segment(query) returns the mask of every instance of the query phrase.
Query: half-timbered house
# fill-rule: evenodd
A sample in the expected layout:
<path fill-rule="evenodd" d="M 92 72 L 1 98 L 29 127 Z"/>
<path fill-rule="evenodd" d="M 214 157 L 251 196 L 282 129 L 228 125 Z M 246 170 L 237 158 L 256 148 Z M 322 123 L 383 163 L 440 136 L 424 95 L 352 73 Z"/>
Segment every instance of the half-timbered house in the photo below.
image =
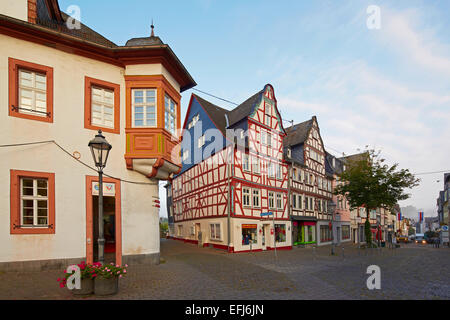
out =
<path fill-rule="evenodd" d="M 283 159 L 283 140 L 286 135 L 272 86 L 268 83 L 263 89 L 232 110 L 227 110 L 213 104 L 194 94 L 191 97 L 182 134 L 182 170 L 172 181 L 172 199 L 174 227 L 171 233 L 173 238 L 208 246 L 226 249 L 230 252 L 237 252 L 278 248 L 291 248 L 291 225 L 288 209 L 288 168 Z"/>
<path fill-rule="evenodd" d="M 328 209 L 328 202 L 332 200 L 332 170 L 326 170 L 327 162 L 324 145 L 320 133 L 317 119 L 314 115 L 310 120 L 292 126 L 286 129 L 287 135 L 284 141 L 284 147 L 285 159 L 289 164 L 290 172 L 289 176 L 290 212 L 290 216 L 293 230 L 292 235 L 294 245 L 326 244 L 332 242 L 332 236 L 330 224 L 332 220 L 332 216 Z"/>

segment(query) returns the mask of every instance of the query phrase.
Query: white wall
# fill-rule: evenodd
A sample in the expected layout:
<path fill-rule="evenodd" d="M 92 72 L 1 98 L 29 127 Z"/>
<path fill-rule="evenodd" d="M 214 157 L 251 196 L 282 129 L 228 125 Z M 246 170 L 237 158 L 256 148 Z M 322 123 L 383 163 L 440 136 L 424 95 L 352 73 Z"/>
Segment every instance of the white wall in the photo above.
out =
<path fill-rule="evenodd" d="M 60 51 L 55 49 L 0 35 L 0 104 L 4 110 L 0 122 L 0 144 L 22 143 L 54 139 L 71 153 L 77 151 L 81 153 L 81 160 L 91 165 L 93 161 L 87 144 L 95 135 L 97 131 L 84 129 L 84 77 L 87 76 L 119 84 L 121 88 L 120 95 L 120 134 L 104 133 L 105 137 L 113 145 L 105 173 L 128 180 L 143 182 L 152 182 L 140 174 L 126 169 L 124 157 L 125 147 L 125 85 L 122 68 Z M 86 253 L 85 245 L 86 239 L 86 214 L 85 175 L 98 175 L 77 162 L 52 144 L 0 149 L 0 262 L 23 260 L 33 260 L 84 257 Z M 56 235 L 11 235 L 9 230 L 10 222 L 10 169 L 50 172 L 55 173 L 56 200 Z M 54 71 L 54 123 L 47 123 L 8 116 L 8 57 L 14 58 L 53 67 Z M 140 254 L 159 253 L 159 212 L 151 203 L 158 195 L 157 186 L 129 184 L 122 182 L 122 220 L 123 254 Z"/>
<path fill-rule="evenodd" d="M 28 0 L 1 0 L 0 3 L 0 14 L 2 14 L 8 16 L 25 21 L 28 21 Z"/>

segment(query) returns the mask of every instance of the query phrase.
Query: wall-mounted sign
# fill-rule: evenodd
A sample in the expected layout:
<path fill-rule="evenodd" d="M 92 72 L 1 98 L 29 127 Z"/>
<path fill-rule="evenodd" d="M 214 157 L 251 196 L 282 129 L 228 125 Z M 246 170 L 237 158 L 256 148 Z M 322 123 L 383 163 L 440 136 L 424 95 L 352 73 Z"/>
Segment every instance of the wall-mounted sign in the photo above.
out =
<path fill-rule="evenodd" d="M 242 229 L 256 229 L 257 227 L 257 225 L 255 224 L 242 224 Z"/>
<path fill-rule="evenodd" d="M 106 196 L 115 196 L 115 183 L 103 183 L 103 195 Z M 97 182 L 92 182 L 92 195 L 98 195 L 99 193 L 99 183 Z"/>

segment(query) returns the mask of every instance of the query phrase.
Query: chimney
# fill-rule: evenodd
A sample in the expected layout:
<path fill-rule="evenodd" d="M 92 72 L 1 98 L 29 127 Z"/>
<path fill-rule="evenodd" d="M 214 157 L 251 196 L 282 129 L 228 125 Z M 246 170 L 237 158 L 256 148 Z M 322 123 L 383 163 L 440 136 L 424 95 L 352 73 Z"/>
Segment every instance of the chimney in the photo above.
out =
<path fill-rule="evenodd" d="M 35 24 L 36 24 L 37 13 L 36 0 L 28 0 L 28 22 Z"/>

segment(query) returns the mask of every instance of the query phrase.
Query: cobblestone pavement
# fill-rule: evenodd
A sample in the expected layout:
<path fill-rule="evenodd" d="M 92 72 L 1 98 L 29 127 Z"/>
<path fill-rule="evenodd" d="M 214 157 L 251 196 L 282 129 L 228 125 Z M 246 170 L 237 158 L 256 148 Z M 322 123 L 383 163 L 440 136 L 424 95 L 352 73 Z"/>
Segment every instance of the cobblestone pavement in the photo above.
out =
<path fill-rule="evenodd" d="M 335 249 L 335 256 L 330 254 L 330 246 L 315 248 L 295 248 L 291 250 L 277 251 L 276 256 L 274 251 L 251 253 L 229 254 L 221 250 L 210 248 L 202 248 L 178 241 L 161 239 L 161 255 L 164 262 L 157 266 L 139 265 L 129 266 L 127 277 L 121 279 L 119 293 L 106 299 L 231 299 L 235 300 L 248 299 L 438 299 L 450 299 L 450 281 L 447 270 L 450 263 L 450 248 L 436 249 L 426 245 L 422 246 L 408 244 L 394 250 L 385 248 L 381 249 L 361 250 L 350 244 Z M 62 273 L 58 271 L 51 270 L 42 272 L 8 272 L 0 273 L 0 299 L 98 299 L 96 296 L 74 298 L 69 290 L 59 288 L 56 280 Z M 366 268 L 373 263 L 381 268 L 381 290 L 368 290 L 366 286 L 367 277 Z"/>

